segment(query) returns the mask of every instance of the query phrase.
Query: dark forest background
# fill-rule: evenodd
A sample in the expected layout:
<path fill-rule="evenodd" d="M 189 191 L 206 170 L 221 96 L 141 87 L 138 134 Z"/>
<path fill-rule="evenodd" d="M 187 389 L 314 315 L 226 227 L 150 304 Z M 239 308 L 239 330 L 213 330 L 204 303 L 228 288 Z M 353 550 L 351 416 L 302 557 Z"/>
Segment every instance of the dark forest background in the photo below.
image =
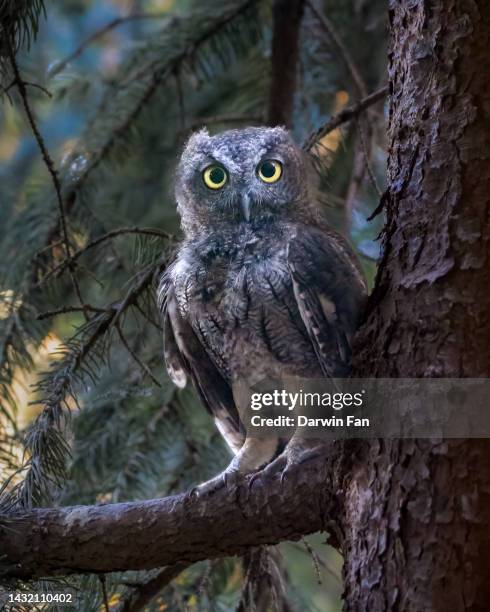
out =
<path fill-rule="evenodd" d="M 211 132 L 253 124 L 288 122 L 298 143 L 303 144 L 315 162 L 325 216 L 355 244 L 371 284 L 374 277 L 382 215 L 368 222 L 385 188 L 386 120 L 382 99 L 362 112 L 355 105 L 386 84 L 387 3 L 380 0 L 310 1 L 303 3 L 296 25 L 299 43 L 292 113 L 280 117 L 284 99 L 275 97 L 290 76 L 280 72 L 288 56 L 288 41 L 278 33 L 272 2 L 227 0 L 223 2 L 153 0 L 55 1 L 1 1 L 0 208 L 0 480 L 2 508 L 102 503 L 152 498 L 179 492 L 217 473 L 229 460 L 219 434 L 191 390 L 177 392 L 164 372 L 160 323 L 155 306 L 155 278 L 164 268 L 180 232 L 172 193 L 175 162 L 189 133 L 205 124 Z M 280 544 L 289 610 L 340 610 L 341 556 L 318 535 L 299 543 Z M 197 563 L 181 573 L 147 608 L 153 610 L 236 610 L 250 582 L 240 558 Z M 71 578 L 65 582 L 78 590 L 78 610 L 118 609 L 154 571 Z M 59 580 L 20 585 L 26 590 L 59 590 Z"/>

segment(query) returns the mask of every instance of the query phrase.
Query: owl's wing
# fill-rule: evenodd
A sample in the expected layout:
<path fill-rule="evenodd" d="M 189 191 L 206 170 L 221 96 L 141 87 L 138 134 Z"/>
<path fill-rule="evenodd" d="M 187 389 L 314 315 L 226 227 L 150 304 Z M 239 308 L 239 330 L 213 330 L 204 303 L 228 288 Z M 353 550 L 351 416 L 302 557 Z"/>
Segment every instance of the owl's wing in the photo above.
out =
<path fill-rule="evenodd" d="M 236 432 L 241 431 L 241 426 L 231 387 L 210 358 L 206 350 L 192 328 L 180 315 L 176 299 L 171 284 L 167 283 L 164 288 L 165 296 L 161 304 L 164 316 L 164 351 L 167 370 L 173 382 L 181 388 L 185 387 L 188 377 L 192 380 L 205 406 L 214 417 L 219 420 L 223 428 Z"/>
<path fill-rule="evenodd" d="M 357 328 L 366 295 L 366 285 L 355 257 L 347 243 L 337 234 L 306 226 L 299 226 L 288 246 L 288 263 L 298 308 L 323 372 L 327 377 L 344 376 L 348 371 L 351 354 L 350 341 Z"/>

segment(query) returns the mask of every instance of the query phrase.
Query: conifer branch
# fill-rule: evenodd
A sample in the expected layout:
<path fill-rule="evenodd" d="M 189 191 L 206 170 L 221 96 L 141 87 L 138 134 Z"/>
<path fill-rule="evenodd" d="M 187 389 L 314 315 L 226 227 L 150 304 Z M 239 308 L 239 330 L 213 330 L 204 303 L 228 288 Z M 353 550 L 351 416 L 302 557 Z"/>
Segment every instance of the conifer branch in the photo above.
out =
<path fill-rule="evenodd" d="M 373 170 L 372 168 L 370 156 L 370 148 L 369 144 L 366 140 L 363 128 L 361 122 L 356 118 L 357 130 L 358 128 L 359 137 L 363 152 L 365 161 L 366 168 L 371 184 L 380 199 L 382 197 L 383 193 L 379 186 Z"/>
<path fill-rule="evenodd" d="M 350 74 L 355 87 L 360 98 L 366 98 L 368 94 L 368 89 L 359 69 L 353 59 L 348 49 L 338 34 L 335 27 L 328 18 L 315 4 L 313 0 L 305 0 L 308 6 L 322 28 L 334 44 L 338 51 Z"/>
<path fill-rule="evenodd" d="M 83 304 L 83 306 L 67 306 L 54 310 L 44 312 L 37 315 L 37 320 L 42 320 L 54 317 L 63 314 L 78 312 L 88 312 L 101 313 L 106 312 L 106 310 L 92 306 L 88 304 Z"/>
<path fill-rule="evenodd" d="M 344 109 L 337 114 L 333 116 L 326 122 L 308 136 L 303 145 L 304 151 L 311 151 L 318 143 L 322 138 L 343 124 L 355 118 L 372 106 L 385 98 L 388 92 L 388 86 L 383 86 L 365 98 L 353 105 Z"/>
<path fill-rule="evenodd" d="M 8 515 L 10 529 L 0 528 L 0 536 L 6 556 L 0 560 L 0 577 L 28 579 L 41 575 L 62 575 L 150 569 L 182 563 L 189 564 L 202 560 L 242 554 L 252 547 L 273 544 L 286 539 L 297 540 L 307 534 L 328 529 L 327 525 L 337 525 L 342 516 L 342 492 L 337 489 L 348 468 L 343 459 L 343 443 L 339 441 L 328 446 L 323 453 L 291 468 L 284 482 L 279 475 L 266 472 L 254 480 L 252 487 L 246 478 L 233 492 L 223 488 L 212 494 L 194 499 L 185 494 L 141 502 L 57 508 L 41 508 Z"/>
<path fill-rule="evenodd" d="M 132 358 L 146 375 L 150 378 L 155 385 L 161 388 L 160 382 L 155 378 L 150 369 L 138 356 L 130 346 L 126 339 L 119 323 L 117 323 L 116 328 L 121 342 L 126 350 Z"/>
<path fill-rule="evenodd" d="M 63 200 L 61 184 L 59 178 L 54 162 L 47 148 L 36 122 L 28 100 L 28 95 L 26 85 L 21 76 L 13 48 L 8 40 L 7 42 L 10 61 L 14 76 L 14 82 L 19 92 L 28 121 L 42 156 L 45 165 L 51 177 L 55 192 L 58 205 L 59 222 L 61 227 L 63 242 L 67 259 L 71 259 L 71 246 L 68 233 Z M 75 291 L 80 303 L 83 304 L 83 301 L 80 288 L 74 272 L 73 264 L 69 264 L 70 275 Z"/>
<path fill-rule="evenodd" d="M 124 598 L 122 602 L 115 607 L 114 612 L 139 612 L 145 608 L 157 595 L 186 569 L 192 564 L 184 562 L 180 562 L 162 569 L 154 576 L 144 583 L 136 586 L 131 587 L 131 592 Z"/>
<path fill-rule="evenodd" d="M 85 253 L 90 250 L 109 240 L 113 239 L 119 236 L 127 234 L 133 234 L 155 236 L 160 238 L 171 239 L 174 237 L 167 232 L 154 228 L 145 228 L 133 227 L 131 228 L 119 228 L 108 232 L 96 238 L 61 262 L 49 271 L 38 283 L 40 285 L 44 284 L 48 279 L 54 275 L 58 275 L 75 262 Z"/>
<path fill-rule="evenodd" d="M 46 263 L 40 255 L 60 244 L 66 246 L 65 233 L 68 217 L 84 201 L 81 196 L 87 180 L 93 170 L 108 156 L 114 145 L 125 137 L 145 106 L 149 103 L 158 87 L 172 72 L 185 64 L 187 70 L 195 70 L 193 62 L 198 61 L 201 48 L 205 46 L 202 53 L 216 54 L 216 50 L 212 45 L 207 52 L 206 43 L 214 43 L 215 38 L 226 37 L 228 45 L 237 19 L 244 19 L 251 7 L 258 4 L 257 0 L 226 3 L 226 10 L 212 11 L 206 8 L 204 21 L 192 14 L 185 18 L 171 19 L 178 27 L 175 33 L 165 29 L 165 35 L 170 41 L 173 37 L 180 41 L 185 41 L 185 45 L 179 44 L 174 52 L 170 44 L 168 54 L 160 54 L 155 62 L 145 63 L 151 72 L 150 77 L 134 85 L 129 95 L 123 94 L 129 102 L 130 110 L 118 116 L 115 128 L 110 127 L 110 134 L 100 146 L 97 141 L 104 132 L 96 126 L 88 127 L 92 137 L 86 144 L 89 163 L 74 179 L 70 178 L 70 169 L 67 170 L 66 184 L 61 185 L 53 163 L 54 178 L 59 209 L 63 213 L 46 233 L 45 245 L 32 260 L 22 279 L 22 287 L 19 293 L 20 306 L 6 321 L 0 349 L 1 396 L 14 406 L 15 402 L 9 389 L 14 365 L 21 363 L 23 367 L 30 367 L 29 361 L 30 357 L 25 348 L 31 340 L 39 341 L 46 331 L 42 326 L 34 327 L 37 305 L 40 273 L 44 274 Z M 84 302 L 80 291 L 74 288 L 82 309 Z M 248 19 L 246 28 L 257 28 Z M 29 326 L 24 327 L 24 320 L 29 320 Z M 28 103 L 24 85 L 24 101 Z M 65 198 L 60 205 L 60 194 Z M 47 152 L 41 136 L 42 147 Z M 105 317 L 104 313 L 99 313 L 99 317 Z M 34 118 L 31 112 L 31 117 L 35 126 Z M 76 254 L 71 251 L 69 257 Z"/>
<path fill-rule="evenodd" d="M 68 408 L 67 397 L 71 397 L 76 401 L 74 383 L 79 382 L 86 377 L 93 380 L 97 378 L 98 373 L 94 368 L 102 358 L 101 353 L 93 355 L 96 348 L 110 330 L 119 324 L 120 319 L 138 300 L 145 291 L 152 287 L 154 276 L 162 272 L 165 265 L 162 261 L 148 266 L 138 274 L 122 301 L 111 304 L 91 318 L 62 351 L 63 359 L 54 363 L 51 370 L 41 377 L 37 389 L 42 398 L 43 409 L 29 429 L 25 442 L 28 458 L 22 469 L 24 476 L 23 480 L 8 493 L 7 506 L 28 508 L 38 501 L 37 497 L 41 494 L 48 497 L 53 487 L 59 487 L 65 478 L 65 460 L 70 451 L 60 431 L 66 409 Z"/>
<path fill-rule="evenodd" d="M 53 96 L 51 92 L 46 88 L 38 83 L 30 82 L 24 80 L 24 85 L 27 87 L 31 87 L 39 89 L 41 91 L 50 98 L 54 97 Z M 17 79 L 14 79 L 8 86 L 4 88 L 4 93 L 8 93 L 12 87 L 14 87 L 17 83 Z"/>
<path fill-rule="evenodd" d="M 23 46 L 29 47 L 30 43 L 35 39 L 39 28 L 39 21 L 41 16 L 46 14 L 44 0 L 24 0 L 20 2 L 17 0 L 3 0 L 0 4 L 0 74 L 4 71 L 3 61 L 9 59 L 8 46 L 12 46 L 15 52 Z"/>
<path fill-rule="evenodd" d="M 115 18 L 94 32 L 88 37 L 70 54 L 57 65 L 51 74 L 53 76 L 59 73 L 66 68 L 67 65 L 79 57 L 88 47 L 114 29 L 124 24 L 134 21 L 152 19 L 169 19 L 169 15 L 154 13 L 135 13 Z"/>
<path fill-rule="evenodd" d="M 249 10 L 253 5 L 258 4 L 258 0 L 247 0 L 238 4 L 234 10 L 218 14 L 216 21 L 211 22 L 208 28 L 206 28 L 180 52 L 178 52 L 162 65 L 154 66 L 149 82 L 140 97 L 122 123 L 118 125 L 100 149 L 96 157 L 88 166 L 79 180 L 79 186 L 85 182 L 90 175 L 108 155 L 121 136 L 126 133 L 138 118 L 145 107 L 149 103 L 164 80 L 179 71 L 180 66 L 186 62 L 191 60 L 199 49 L 226 27 Z M 183 19 L 173 17 L 170 24 L 183 23 Z"/>

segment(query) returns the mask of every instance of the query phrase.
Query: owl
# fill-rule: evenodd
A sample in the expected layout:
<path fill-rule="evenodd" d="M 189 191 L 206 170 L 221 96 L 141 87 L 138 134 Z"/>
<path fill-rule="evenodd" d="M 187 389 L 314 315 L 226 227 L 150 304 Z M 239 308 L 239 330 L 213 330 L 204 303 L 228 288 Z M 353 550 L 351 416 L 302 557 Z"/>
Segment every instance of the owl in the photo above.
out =
<path fill-rule="evenodd" d="M 280 438 L 262 439 L 247 437 L 238 406 L 236 388 L 243 384 L 250 386 L 265 378 L 277 380 L 289 376 L 307 378 L 342 377 L 348 373 L 351 353 L 350 342 L 357 326 L 366 295 L 366 285 L 356 257 L 346 241 L 329 227 L 321 217 L 309 179 L 308 162 L 287 131 L 280 127 L 251 127 L 210 136 L 206 129 L 193 134 L 186 144 L 176 171 L 176 197 L 184 238 L 173 260 L 161 278 L 157 295 L 163 316 L 166 367 L 173 382 L 179 387 L 192 383 L 233 453 L 231 462 L 226 471 L 196 489 L 201 492 L 213 490 L 264 467 L 280 455 L 286 458 L 286 468 L 300 456 L 301 441 L 294 436 L 286 443 Z"/>

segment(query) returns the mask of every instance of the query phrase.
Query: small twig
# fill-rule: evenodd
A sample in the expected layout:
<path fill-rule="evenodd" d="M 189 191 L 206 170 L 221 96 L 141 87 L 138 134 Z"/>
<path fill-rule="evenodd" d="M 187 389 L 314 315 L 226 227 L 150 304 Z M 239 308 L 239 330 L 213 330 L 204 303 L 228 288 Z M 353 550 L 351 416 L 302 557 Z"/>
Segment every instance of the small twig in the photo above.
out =
<path fill-rule="evenodd" d="M 37 315 L 36 320 L 42 320 L 63 314 L 75 312 L 84 312 L 88 311 L 96 313 L 102 313 L 106 312 L 106 309 L 94 307 L 88 304 L 83 304 L 83 306 L 66 306 L 59 309 L 44 312 Z"/>
<path fill-rule="evenodd" d="M 57 241 L 49 244 L 41 249 L 34 255 L 33 260 L 39 257 L 47 251 L 51 250 L 62 245 L 64 241 L 60 240 L 59 240 Z"/>
<path fill-rule="evenodd" d="M 369 158 L 365 142 L 363 136 L 361 123 L 357 115 L 355 119 L 358 132 L 355 149 L 351 178 L 345 201 L 344 220 L 344 231 L 348 235 L 350 231 L 353 210 L 357 195 L 362 184 L 366 170 L 372 175 Z M 314 0 L 305 0 L 323 29 L 327 34 L 333 43 L 347 68 L 359 98 L 364 99 L 368 94 L 367 87 L 359 69 L 353 59 L 348 49 L 338 34 L 334 26 L 323 12 L 315 5 Z"/>
<path fill-rule="evenodd" d="M 106 586 L 106 580 L 105 575 L 99 575 L 99 580 L 101 584 L 102 593 L 105 612 L 110 612 L 109 604 Z"/>
<path fill-rule="evenodd" d="M 242 561 L 246 569 L 245 575 L 243 581 L 243 586 L 241 591 L 240 598 L 238 604 L 236 608 L 236 612 L 244 612 L 247 600 L 254 608 L 254 600 L 251 582 L 252 568 L 251 557 L 252 551 L 248 551 L 247 556 L 242 558 Z"/>
<path fill-rule="evenodd" d="M 76 262 L 84 253 L 106 241 L 125 234 L 138 234 L 156 236 L 161 238 L 172 239 L 172 235 L 164 231 L 151 228 L 142 228 L 135 227 L 131 228 L 121 228 L 110 231 L 88 243 L 88 244 L 74 253 L 70 258 L 63 261 L 50 270 L 39 282 L 39 285 L 44 284 L 52 275 L 59 273 L 68 267 L 71 262 Z"/>
<path fill-rule="evenodd" d="M 69 246 L 66 227 L 66 220 L 64 215 L 60 181 L 52 159 L 48 151 L 38 128 L 28 101 L 26 85 L 22 79 L 20 73 L 12 47 L 8 43 L 8 49 L 10 57 L 10 61 L 15 77 L 14 82 L 19 91 L 29 123 L 42 155 L 45 164 L 52 179 L 58 202 L 64 242 L 67 249 L 67 253 L 69 256 Z"/>
<path fill-rule="evenodd" d="M 358 135 L 355 142 L 355 147 L 351 174 L 344 205 L 344 222 L 343 231 L 347 237 L 350 233 L 352 217 L 355 202 L 360 188 L 362 184 L 366 169 L 366 163 L 365 154 L 363 150 L 359 135 Z"/>
<path fill-rule="evenodd" d="M 162 332 L 163 332 L 163 327 L 153 320 L 143 309 L 138 303 L 134 303 L 136 304 L 134 305 L 136 308 L 147 321 L 157 329 Z"/>
<path fill-rule="evenodd" d="M 389 199 L 390 193 L 388 188 L 382 195 L 378 204 L 373 211 L 366 219 L 367 223 L 371 221 L 380 214 L 381 214 L 386 204 Z M 381 234 L 377 236 L 379 238 Z"/>
<path fill-rule="evenodd" d="M 39 89 L 49 97 L 52 98 L 53 96 L 51 92 L 43 86 L 37 83 L 25 81 L 23 81 L 24 85 L 27 86 Z M 8 93 L 11 88 L 15 85 L 17 84 L 17 79 L 14 79 L 8 86 L 4 88 L 4 93 Z"/>
<path fill-rule="evenodd" d="M 153 383 L 159 387 L 161 387 L 160 383 L 154 376 L 149 368 L 137 355 L 131 348 L 128 343 L 121 329 L 119 322 L 117 321 L 115 325 L 122 344 L 133 359 L 145 373 L 149 376 Z"/>
<path fill-rule="evenodd" d="M 317 579 L 318 585 L 322 585 L 321 573 L 320 569 L 320 565 L 318 556 L 311 546 L 303 536 L 301 540 L 304 546 L 308 552 L 311 557 L 314 567 Z"/>
<path fill-rule="evenodd" d="M 218 561 L 216 558 L 212 560 L 208 560 L 207 565 L 199 580 L 197 588 L 197 593 L 198 597 L 202 597 L 207 591 L 209 580 L 213 569 L 216 565 Z"/>
<path fill-rule="evenodd" d="M 123 17 L 118 17 L 109 22 L 104 26 L 97 30 L 84 41 L 69 55 L 56 66 L 52 72 L 52 77 L 60 72 L 71 62 L 79 57 L 85 50 L 90 45 L 113 29 L 120 25 L 131 21 L 154 18 L 169 18 L 169 16 L 165 14 L 137 13 Z"/>
<path fill-rule="evenodd" d="M 334 26 L 323 12 L 318 9 L 312 0 L 306 0 L 306 3 L 324 30 L 337 48 L 351 76 L 353 82 L 358 92 L 360 98 L 366 97 L 368 93 L 367 87 L 361 74 L 350 54 L 347 48 L 337 33 Z"/>
<path fill-rule="evenodd" d="M 362 125 L 358 118 L 356 118 L 356 122 L 358 130 L 364 156 L 366 169 L 372 185 L 380 198 L 382 196 L 382 192 L 378 184 L 371 165 L 371 156 L 366 143 L 364 132 Z"/>
<path fill-rule="evenodd" d="M 185 562 L 181 562 L 171 566 L 165 567 L 152 578 L 145 583 L 133 588 L 133 591 L 128 598 L 124 599 L 114 610 L 114 612 L 138 612 L 146 607 L 151 601 L 157 595 L 186 569 L 191 565 Z"/>
<path fill-rule="evenodd" d="M 403 173 L 403 176 L 396 180 L 396 190 L 388 188 L 386 190 L 382 195 L 379 204 L 366 220 L 371 221 L 382 212 L 387 202 L 393 197 L 398 199 L 405 190 L 411 179 L 419 153 L 420 144 L 418 142 L 413 150 L 409 164 Z"/>
<path fill-rule="evenodd" d="M 11 43 L 7 40 L 8 53 L 14 76 L 14 80 L 18 90 L 32 131 L 41 153 L 44 162 L 51 177 L 57 198 L 59 218 L 62 232 L 62 237 L 67 259 L 71 259 L 71 246 L 69 241 L 63 201 L 61 185 L 58 174 L 53 161 L 48 151 L 43 138 L 39 130 L 29 103 L 26 85 L 21 76 L 20 72 Z M 83 304 L 80 288 L 77 280 L 73 271 L 73 264 L 69 265 L 71 279 L 77 296 L 81 304 Z"/>
<path fill-rule="evenodd" d="M 304 150 L 309 151 L 326 135 L 345 123 L 360 115 L 365 110 L 376 103 L 385 98 L 388 91 L 388 86 L 384 86 L 371 94 L 362 100 L 351 106 L 344 109 L 336 115 L 332 117 L 315 131 L 310 134 L 303 146 Z"/>
<path fill-rule="evenodd" d="M 162 238 L 171 239 L 173 238 L 172 234 L 155 228 L 125 227 L 127 228 L 120 228 L 112 230 L 88 243 L 85 247 L 74 253 L 73 258 L 78 259 L 84 252 L 97 246 L 105 241 L 124 234 L 136 234 L 154 236 Z"/>

